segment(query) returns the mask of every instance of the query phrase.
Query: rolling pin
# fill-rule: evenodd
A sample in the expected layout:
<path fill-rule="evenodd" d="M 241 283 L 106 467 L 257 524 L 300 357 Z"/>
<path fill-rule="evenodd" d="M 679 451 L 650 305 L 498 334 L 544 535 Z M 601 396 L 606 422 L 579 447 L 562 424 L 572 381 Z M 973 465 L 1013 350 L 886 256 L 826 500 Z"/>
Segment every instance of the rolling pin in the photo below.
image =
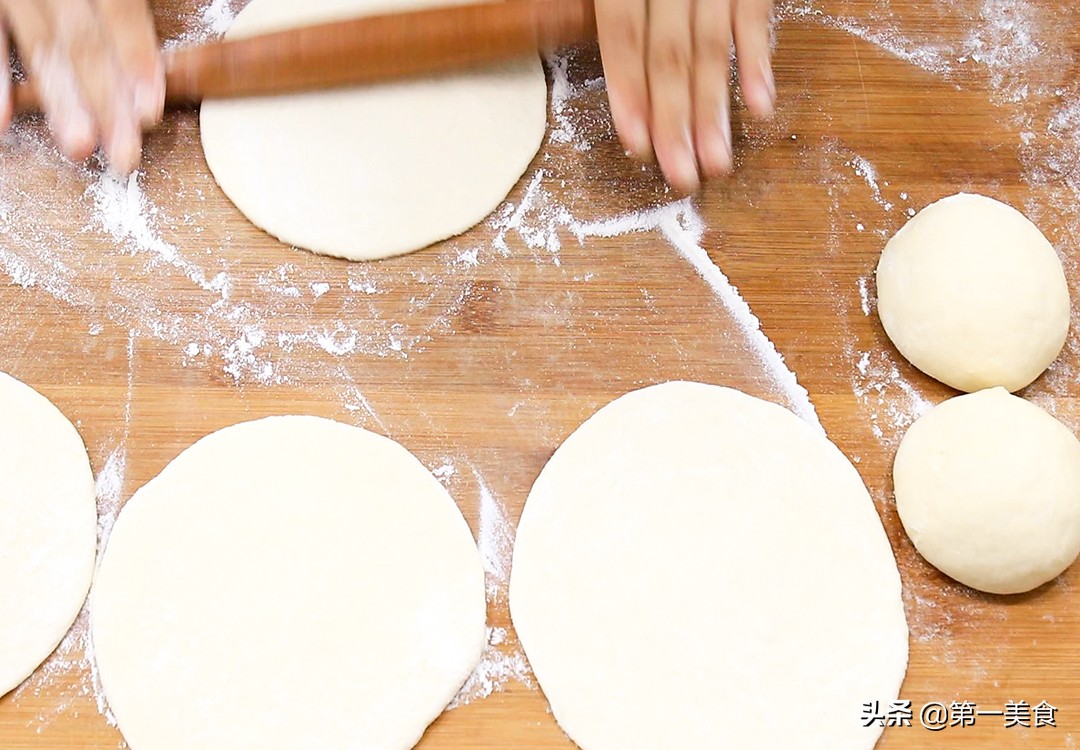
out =
<path fill-rule="evenodd" d="M 544 52 L 595 38 L 596 28 L 593 0 L 490 0 L 478 3 L 366 16 L 232 40 L 218 41 L 166 51 L 166 106 L 186 108 L 208 98 L 279 94 L 385 81 L 398 78 L 443 72 L 496 62 L 539 51 Z M 16 112 L 27 112 L 40 110 L 38 95 L 31 83 L 15 87 Z"/>

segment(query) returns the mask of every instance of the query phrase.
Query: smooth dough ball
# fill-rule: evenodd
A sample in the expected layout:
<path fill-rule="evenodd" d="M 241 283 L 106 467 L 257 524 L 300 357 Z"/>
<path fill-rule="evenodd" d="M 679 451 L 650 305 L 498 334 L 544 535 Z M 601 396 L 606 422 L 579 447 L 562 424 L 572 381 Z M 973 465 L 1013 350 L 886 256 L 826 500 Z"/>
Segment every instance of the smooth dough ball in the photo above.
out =
<path fill-rule="evenodd" d="M 886 332 L 902 354 L 921 371 L 957 389 L 970 392 L 998 385 L 1015 392 L 1033 382 L 1058 356 L 1066 340 L 1070 319 L 1069 291 L 1061 263 L 1053 247 L 1034 224 L 1012 207 L 982 195 L 960 194 L 933 203 L 910 220 L 887 244 L 877 268 L 878 310 Z"/>
<path fill-rule="evenodd" d="M 355 260 L 377 259 L 414 251 L 469 229 L 497 208 L 524 173 L 543 141 L 547 120 L 547 87 L 540 59 L 534 57 L 472 72 L 294 95 L 207 101 L 201 107 L 202 142 L 208 166 L 224 192 L 251 222 L 283 241 L 319 253 Z M 444 4 L 443 0 L 253 0 L 238 15 L 226 37 L 231 38 L 341 18 Z"/>
<path fill-rule="evenodd" d="M 479 660 L 485 639 L 486 602 L 481 558 L 464 518 L 441 484 L 401 445 L 362 429 L 315 417 L 275 417 L 227 428 L 195 443 L 134 495 L 120 513 L 101 563 L 91 602 L 91 633 L 102 685 L 121 731 L 132 750 L 352 748 L 399 750 L 412 748 L 457 692 Z"/>
<path fill-rule="evenodd" d="M 945 574 L 973 588 L 996 594 L 1015 594 L 1033 589 L 1060 575 L 1080 555 L 1080 444 L 1069 429 L 1038 407 L 998 387 L 951 399 L 939 405 L 913 424 L 900 445 L 894 464 L 895 502 L 905 529 L 921 555 Z"/>
<path fill-rule="evenodd" d="M 80 612 L 90 586 L 95 560 L 97 525 L 94 478 L 83 441 L 70 421 L 46 398 L 18 380 L 0 372 L 0 697 L 26 679 L 56 648 Z"/>
<path fill-rule="evenodd" d="M 510 609 L 521 643 L 560 726 L 584 750 L 649 750 L 695 748 L 802 748 L 806 750 L 870 750 L 882 730 L 864 727 L 856 716 L 867 701 L 888 705 L 898 694 L 907 663 L 907 629 L 896 562 L 870 496 L 853 466 L 826 437 L 784 408 L 723 387 L 677 381 L 633 392 L 604 407 L 572 434 L 550 459 L 528 497 L 518 530 L 510 584 Z"/>

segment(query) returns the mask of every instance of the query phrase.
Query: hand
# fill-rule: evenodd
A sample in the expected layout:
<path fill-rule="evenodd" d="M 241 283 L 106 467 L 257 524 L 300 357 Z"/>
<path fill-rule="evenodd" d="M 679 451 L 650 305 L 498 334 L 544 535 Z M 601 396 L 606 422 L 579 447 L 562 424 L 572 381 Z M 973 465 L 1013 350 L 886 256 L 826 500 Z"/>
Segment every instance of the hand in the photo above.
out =
<path fill-rule="evenodd" d="M 35 87 L 58 146 L 71 158 L 79 161 L 89 156 L 99 142 L 113 170 L 126 174 L 135 168 L 140 158 L 142 130 L 160 121 L 164 104 L 164 71 L 147 0 L 0 0 L 0 129 L 7 129 L 12 117 L 12 87 L 8 43 L 12 39 L 30 84 Z"/>
<path fill-rule="evenodd" d="M 740 84 L 748 107 L 755 116 L 766 117 L 774 111 L 775 87 L 770 60 L 771 0 L 595 0 L 599 39 L 613 118 L 622 143 L 631 155 L 647 161 L 654 155 L 669 183 L 679 191 L 692 192 L 698 188 L 702 177 L 715 177 L 731 171 L 733 164 L 729 95 L 731 49 L 736 49 Z"/>

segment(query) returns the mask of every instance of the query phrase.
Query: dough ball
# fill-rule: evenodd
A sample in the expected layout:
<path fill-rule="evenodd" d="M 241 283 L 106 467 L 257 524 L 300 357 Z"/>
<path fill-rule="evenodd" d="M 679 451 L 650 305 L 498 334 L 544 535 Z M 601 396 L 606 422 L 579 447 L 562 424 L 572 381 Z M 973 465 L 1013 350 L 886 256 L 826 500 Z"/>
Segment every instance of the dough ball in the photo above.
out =
<path fill-rule="evenodd" d="M 366 750 L 409 750 L 448 704 L 478 662 L 485 640 L 486 603 L 481 559 L 465 519 L 440 483 L 402 445 L 364 430 L 316 417 L 275 417 L 227 428 L 195 443 L 134 495 L 121 511 L 100 566 L 91 603 L 92 638 L 102 684 L 119 727 L 132 750 L 359 748 Z"/>
<path fill-rule="evenodd" d="M 547 86 L 540 60 L 533 57 L 476 71 L 294 95 L 207 101 L 201 106 L 201 135 L 207 164 L 224 192 L 252 223 L 285 242 L 316 252 L 354 260 L 370 260 L 411 252 L 469 229 L 498 207 L 528 167 L 543 141 L 547 120 Z M 441 0 L 253 0 L 238 15 L 227 36 L 231 38 L 341 18 L 444 4 Z"/>
<path fill-rule="evenodd" d="M 1070 319 L 1069 291 L 1058 255 L 1036 226 L 1014 208 L 982 195 L 960 194 L 933 203 L 910 220 L 887 244 L 877 268 L 878 310 L 886 332 L 902 354 L 921 371 L 957 389 L 970 392 L 998 385 L 1015 392 L 1033 382 L 1059 354 L 1066 340 Z"/>
<path fill-rule="evenodd" d="M 0 372 L 0 697 L 17 686 L 51 654 L 77 617 L 89 590 L 95 559 L 97 524 L 94 480 L 86 449 L 75 427 L 42 394 Z"/>
<path fill-rule="evenodd" d="M 863 727 L 856 717 L 867 700 L 887 704 L 897 696 L 907 663 L 907 630 L 896 562 L 870 497 L 855 469 L 825 436 L 783 408 L 730 389 L 695 383 L 668 383 L 627 394 L 600 410 L 565 441 L 542 471 L 527 500 L 517 534 L 510 585 L 510 606 L 514 626 L 558 723 L 585 750 L 658 750 L 672 748 L 801 748 L 805 750 L 871 750 L 881 729 Z"/>
<path fill-rule="evenodd" d="M 998 387 L 947 400 L 919 419 L 907 432 L 895 458 L 894 477 L 897 508 L 907 534 L 925 559 L 947 575 L 973 588 L 996 594 L 1015 594 L 1033 589 L 1060 575 L 1080 555 L 1080 444 L 1067 427 L 1036 406 Z"/>

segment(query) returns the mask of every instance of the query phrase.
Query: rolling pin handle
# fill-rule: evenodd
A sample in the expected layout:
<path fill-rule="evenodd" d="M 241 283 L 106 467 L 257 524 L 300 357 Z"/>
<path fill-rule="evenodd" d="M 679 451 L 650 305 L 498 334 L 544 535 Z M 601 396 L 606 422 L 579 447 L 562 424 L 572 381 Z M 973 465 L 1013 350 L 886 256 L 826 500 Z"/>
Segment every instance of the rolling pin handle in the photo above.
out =
<path fill-rule="evenodd" d="M 541 0 L 533 4 L 534 18 L 534 25 L 537 35 L 537 48 L 544 52 L 552 52 L 569 44 L 579 43 L 582 39 L 596 38 L 596 20 L 593 0 Z"/>

